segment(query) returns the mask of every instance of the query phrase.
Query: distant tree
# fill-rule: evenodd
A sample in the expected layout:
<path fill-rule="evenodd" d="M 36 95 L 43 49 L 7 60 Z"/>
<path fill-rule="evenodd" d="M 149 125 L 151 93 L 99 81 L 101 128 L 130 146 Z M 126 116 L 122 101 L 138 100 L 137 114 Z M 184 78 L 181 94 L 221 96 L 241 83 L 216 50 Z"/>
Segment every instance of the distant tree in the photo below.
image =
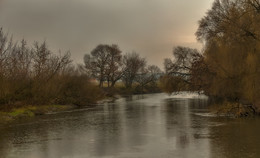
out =
<path fill-rule="evenodd" d="M 141 89 L 142 93 L 144 91 L 144 87 L 148 85 L 149 84 L 154 87 L 156 87 L 157 83 L 156 83 L 159 79 L 162 72 L 158 66 L 152 65 L 147 66 L 149 67 L 145 67 L 141 69 L 137 75 L 135 81 L 140 85 L 138 85 Z"/>
<path fill-rule="evenodd" d="M 174 58 L 173 62 L 171 59 L 166 59 L 164 63 L 165 70 L 167 74 L 182 76 L 183 78 L 187 78 L 187 83 L 189 78 L 191 69 L 192 69 L 192 64 L 196 58 L 198 55 L 199 57 L 199 52 L 195 49 L 190 49 L 192 48 L 177 46 L 179 47 L 174 48 L 173 53 Z"/>
<path fill-rule="evenodd" d="M 126 88 L 131 88 L 133 83 L 135 80 L 139 72 L 144 69 L 146 65 L 146 61 L 145 59 L 140 57 L 138 53 L 133 52 L 131 53 L 127 53 L 123 58 L 123 74 L 122 79 L 124 83 Z"/>
<path fill-rule="evenodd" d="M 90 54 L 86 54 L 84 57 L 84 61 L 86 68 L 86 69 L 90 70 L 92 76 L 98 80 L 99 80 L 99 86 L 102 87 L 105 80 L 105 69 L 107 65 L 109 53 L 109 46 L 107 45 L 99 45 L 93 50 L 92 50 Z"/>
<path fill-rule="evenodd" d="M 94 50 L 92 50 L 90 54 L 86 54 L 84 57 L 84 61 L 86 69 L 90 71 L 91 76 L 92 76 L 98 80 L 99 80 L 99 86 L 103 88 L 103 82 L 106 81 L 108 82 L 108 86 L 110 86 L 110 82 L 111 82 L 111 86 L 114 86 L 116 82 L 117 81 L 121 78 L 122 74 L 121 70 L 120 70 L 122 62 L 122 57 L 121 52 L 117 45 L 104 45 L 102 44 L 97 46 Z"/>
<path fill-rule="evenodd" d="M 108 87 L 114 87 L 115 83 L 119 80 L 120 80 L 123 74 L 122 67 L 122 55 L 120 50 L 117 45 L 111 45 L 110 48 L 109 56 L 108 60 L 108 64 L 105 72 L 108 85 Z"/>
<path fill-rule="evenodd" d="M 174 76 L 165 74 L 159 81 L 160 81 L 160 86 L 161 90 L 165 92 L 170 94 L 174 92 L 186 91 L 191 90 L 188 87 L 188 85 L 184 80 L 182 77 L 178 76 Z"/>
<path fill-rule="evenodd" d="M 179 84 L 183 85 L 184 83 L 188 85 L 191 85 L 191 73 L 193 68 L 192 66 L 195 60 L 200 56 L 199 52 L 195 49 L 190 49 L 192 48 L 177 46 L 179 47 L 174 48 L 173 52 L 174 60 L 169 59 L 165 59 L 164 65 L 166 74 L 167 76 L 171 76 L 177 78 L 173 81 L 176 82 L 175 84 Z M 175 90 L 178 91 L 181 89 L 179 88 Z M 175 81 L 182 81 L 178 83 Z M 183 88 L 188 86 L 182 86 Z"/>
<path fill-rule="evenodd" d="M 198 50 L 185 47 L 177 46 L 179 47 L 174 48 L 173 53 L 174 58 L 173 60 L 169 59 L 165 59 L 164 64 L 166 74 L 165 75 L 161 80 L 160 85 L 162 89 L 168 93 L 176 92 L 181 91 L 204 91 L 209 88 L 207 87 L 209 86 L 208 81 L 208 76 L 210 73 L 208 66 L 205 61 L 204 57 Z"/>

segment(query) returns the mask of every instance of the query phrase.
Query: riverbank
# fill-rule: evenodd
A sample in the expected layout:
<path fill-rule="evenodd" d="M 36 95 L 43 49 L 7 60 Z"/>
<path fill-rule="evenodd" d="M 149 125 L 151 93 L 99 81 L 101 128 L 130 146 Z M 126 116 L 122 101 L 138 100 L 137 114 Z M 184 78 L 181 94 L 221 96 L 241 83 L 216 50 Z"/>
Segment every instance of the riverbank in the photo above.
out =
<path fill-rule="evenodd" d="M 123 97 L 119 95 L 115 95 L 112 97 L 105 97 L 102 99 L 101 99 L 94 104 L 88 104 L 83 106 L 71 105 L 30 105 L 18 107 L 14 107 L 10 108 L 10 106 L 4 106 L 0 108 L 0 124 L 4 124 L 22 118 L 34 117 L 39 115 L 43 115 L 56 112 L 61 112 L 74 109 L 76 108 L 88 106 L 94 106 L 99 104 L 103 104 L 115 101 L 115 100 L 120 98 Z"/>
<path fill-rule="evenodd" d="M 39 115 L 42 115 L 54 112 L 59 112 L 68 110 L 76 108 L 78 106 L 72 105 L 30 105 L 28 106 L 19 107 L 8 109 L 9 110 L 3 109 L 1 109 L 0 112 L 0 123 L 7 123 L 11 121 L 19 119 L 19 118 L 32 117 Z"/>
<path fill-rule="evenodd" d="M 183 94 L 172 96 L 165 94 L 148 94 L 143 97 L 134 96 L 133 98 L 121 99 L 114 104 L 100 105 L 80 110 L 71 110 L 74 112 L 62 112 L 58 114 L 42 116 L 20 120 L 3 127 L 0 126 L 0 149 L 1 157 L 16 157 L 21 158 L 36 157 L 43 158 L 52 155 L 55 157 L 89 157 L 93 158 L 108 157 L 141 157 L 139 158 L 154 157 L 199 157 L 251 157 L 256 158 L 260 156 L 260 153 L 258 149 L 260 136 L 259 131 L 260 118 L 240 119 L 216 118 L 208 114 L 208 103 L 206 98 L 200 96 L 196 97 L 188 97 Z M 239 150 L 242 145 L 244 150 Z M 138 151 L 135 150 L 138 145 Z M 172 145 L 174 142 L 174 150 Z"/>
<path fill-rule="evenodd" d="M 238 118 L 245 117 L 250 117 L 259 116 L 260 113 L 259 112 L 256 107 L 255 107 L 252 105 L 247 105 L 235 102 L 234 103 L 230 102 L 225 102 L 221 104 L 216 104 L 211 106 L 210 109 L 212 112 L 219 116 L 234 117 Z"/>

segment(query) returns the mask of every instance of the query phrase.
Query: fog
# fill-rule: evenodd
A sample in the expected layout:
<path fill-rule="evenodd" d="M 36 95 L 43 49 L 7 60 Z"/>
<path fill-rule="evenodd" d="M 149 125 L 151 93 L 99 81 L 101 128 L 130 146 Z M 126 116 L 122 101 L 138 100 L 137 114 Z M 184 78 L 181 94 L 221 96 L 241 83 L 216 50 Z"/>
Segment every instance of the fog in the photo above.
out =
<path fill-rule="evenodd" d="M 0 0 L 0 27 L 3 27 L 5 31 L 12 35 L 15 40 L 23 38 L 27 39 L 30 44 L 35 40 L 40 41 L 46 40 L 50 48 L 55 51 L 60 50 L 71 50 L 72 58 L 76 63 L 83 63 L 83 55 L 90 52 L 97 44 L 118 44 L 123 53 L 135 51 L 146 57 L 149 64 L 155 64 L 162 67 L 163 59 L 168 57 L 172 57 L 172 50 L 174 46 L 181 45 L 201 49 L 201 44 L 197 42 L 194 34 L 198 26 L 198 21 L 203 17 L 205 13 L 211 6 L 212 0 L 127 0 L 60 0 Z"/>

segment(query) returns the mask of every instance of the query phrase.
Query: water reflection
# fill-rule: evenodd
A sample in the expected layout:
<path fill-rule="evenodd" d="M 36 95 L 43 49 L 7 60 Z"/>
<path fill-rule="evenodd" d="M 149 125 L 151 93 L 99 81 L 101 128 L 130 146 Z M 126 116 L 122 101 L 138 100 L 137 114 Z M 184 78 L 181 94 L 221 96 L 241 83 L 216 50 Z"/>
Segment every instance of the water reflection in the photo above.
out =
<path fill-rule="evenodd" d="M 4 126 L 0 127 L 0 153 L 3 158 L 7 157 L 31 158 L 82 157 L 103 157 L 107 158 L 114 157 L 128 157 L 132 158 L 136 157 L 145 158 L 172 157 L 198 158 L 221 157 L 225 158 L 236 157 L 260 157 L 260 152 L 258 149 L 260 136 L 259 119 L 246 120 L 238 120 L 212 117 L 208 117 L 207 104 L 207 99 L 203 98 L 185 98 L 169 97 L 163 94 L 155 94 L 151 95 L 141 95 L 120 99 L 113 103 L 110 103 L 90 109 L 81 109 L 65 113 L 43 116 L 30 119 L 20 120 L 8 126 Z"/>
<path fill-rule="evenodd" d="M 193 127 L 197 126 L 195 119 L 196 120 L 201 118 L 196 118 L 193 114 L 193 110 L 200 110 L 200 106 L 204 107 L 205 105 L 200 104 L 207 104 L 206 100 L 200 101 L 198 103 L 198 99 L 167 99 L 165 101 L 164 108 L 166 120 L 166 126 L 167 128 L 166 135 L 168 139 L 172 139 L 174 144 L 173 145 L 175 148 L 175 157 L 210 157 L 210 145 L 208 139 L 201 139 L 199 140 L 194 136 L 199 133 L 200 134 L 208 130 L 207 128 L 202 128 L 200 125 L 197 129 Z"/>
<path fill-rule="evenodd" d="M 215 138 L 211 141 L 214 146 L 213 151 L 215 153 L 212 157 L 216 158 L 220 156 L 224 158 L 239 158 L 250 157 L 255 158 L 260 157 L 260 152 L 259 148 L 260 144 L 259 139 L 260 141 L 260 129 L 259 125 L 260 123 L 259 119 L 239 119 L 237 120 L 226 120 L 227 124 L 223 126 L 217 127 L 212 127 L 212 134 Z"/>

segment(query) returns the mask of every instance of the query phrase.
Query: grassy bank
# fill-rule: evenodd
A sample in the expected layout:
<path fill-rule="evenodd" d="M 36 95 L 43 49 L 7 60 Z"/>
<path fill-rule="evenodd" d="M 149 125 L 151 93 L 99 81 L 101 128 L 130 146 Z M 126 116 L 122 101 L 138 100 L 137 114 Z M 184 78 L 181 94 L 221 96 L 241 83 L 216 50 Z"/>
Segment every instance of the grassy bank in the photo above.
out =
<path fill-rule="evenodd" d="M 13 108 L 7 110 L 5 109 L 1 109 L 0 112 L 0 123 L 4 123 L 8 122 L 21 118 L 29 117 L 33 117 L 38 115 L 42 115 L 53 112 L 65 111 L 71 109 L 75 108 L 77 106 L 69 105 L 43 105 L 39 106 L 39 105 L 37 106 L 28 106 Z"/>

